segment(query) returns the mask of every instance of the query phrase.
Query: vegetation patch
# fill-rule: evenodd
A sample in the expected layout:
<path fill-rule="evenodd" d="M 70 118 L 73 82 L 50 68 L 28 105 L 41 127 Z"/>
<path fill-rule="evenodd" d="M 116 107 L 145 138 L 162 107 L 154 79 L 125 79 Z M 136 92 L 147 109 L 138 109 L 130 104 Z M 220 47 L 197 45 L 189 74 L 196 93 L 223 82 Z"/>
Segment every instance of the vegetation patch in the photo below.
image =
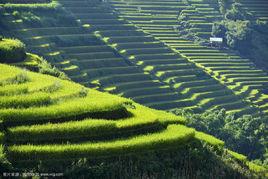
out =
<path fill-rule="evenodd" d="M 266 152 L 265 150 L 266 146 L 267 137 L 266 133 L 267 129 L 267 125 L 266 124 L 267 120 L 265 117 L 255 118 L 249 115 L 246 115 L 242 117 L 236 117 L 232 114 L 226 114 L 226 112 L 223 108 L 222 110 L 211 111 L 207 111 L 202 114 L 193 114 L 189 112 L 184 111 L 184 112 L 178 110 L 176 113 L 179 115 L 183 115 L 188 121 L 188 126 L 193 127 L 197 130 L 205 132 L 213 135 L 223 140 L 227 146 L 233 150 L 238 151 L 243 154 L 247 154 L 250 159 L 262 159 L 264 163 L 267 163 Z M 205 136 L 200 138 L 206 138 Z"/>
<path fill-rule="evenodd" d="M 9 39 L 1 38 L 0 41 L 0 62 L 3 63 L 9 63 L 20 62 L 24 60 L 25 60 L 26 57 L 25 46 L 22 42 L 16 39 Z"/>
<path fill-rule="evenodd" d="M 35 26 L 41 23 L 41 21 L 40 17 L 39 17 L 32 12 L 30 11 L 24 12 L 26 11 L 14 11 L 13 10 L 12 15 L 17 21 L 20 21 L 26 24 L 30 25 Z"/>
<path fill-rule="evenodd" d="M 233 49 L 239 51 L 243 55 L 248 57 L 254 60 L 256 64 L 263 68 L 267 69 L 267 62 L 266 64 L 267 59 L 262 57 L 267 56 L 267 47 L 266 38 L 268 33 L 267 28 L 267 23 L 259 20 L 255 18 L 253 14 L 245 10 L 240 3 L 233 3 L 231 7 L 227 10 L 225 14 L 225 18 L 221 21 L 214 23 L 212 30 L 212 35 L 214 36 L 221 37 L 225 39 L 225 45 Z"/>
<path fill-rule="evenodd" d="M 28 76 L 26 71 L 24 71 L 20 73 L 14 76 L 15 77 L 8 78 L 4 80 L 0 81 L 0 86 L 2 86 L 14 84 L 20 84 L 25 83 L 30 81 L 30 80 L 29 76 Z"/>

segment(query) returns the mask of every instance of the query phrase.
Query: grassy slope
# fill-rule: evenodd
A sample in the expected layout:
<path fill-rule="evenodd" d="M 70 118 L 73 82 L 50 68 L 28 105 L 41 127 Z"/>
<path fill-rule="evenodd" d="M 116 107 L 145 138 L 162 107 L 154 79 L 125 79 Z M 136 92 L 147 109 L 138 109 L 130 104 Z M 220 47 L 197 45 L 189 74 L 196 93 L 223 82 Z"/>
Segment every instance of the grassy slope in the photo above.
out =
<path fill-rule="evenodd" d="M 1 117 L 6 128 L 0 134 L 0 141 L 4 143 L 8 146 L 4 151 L 6 155 L 0 154 L 0 157 L 6 157 L 15 164 L 18 161 L 24 162 L 39 159 L 46 160 L 53 156 L 59 159 L 87 157 L 98 156 L 108 155 L 112 154 L 119 155 L 130 152 L 144 152 L 148 150 L 159 150 L 168 148 L 187 143 L 195 140 L 204 141 L 214 146 L 222 146 L 223 142 L 213 137 L 193 130 L 182 125 L 185 121 L 181 117 L 177 117 L 167 113 L 150 109 L 137 104 L 125 99 L 104 94 L 90 89 L 84 97 L 83 87 L 70 82 L 60 80 L 52 77 L 39 75 L 29 72 L 22 71 L 5 65 L 0 65 L 1 70 L 5 71 L 0 76 L 5 76 L 0 86 L 0 95 L 4 101 L 0 109 L 3 114 Z M 17 84 L 17 76 L 26 73 L 30 80 Z M 106 134 L 116 135 L 110 141 L 102 141 Z M 263 170 L 263 169 L 248 162 L 249 167 L 254 170 Z M 232 152 L 228 152 L 235 158 L 241 160 L 241 155 Z M 158 127 L 148 134 L 147 127 L 153 127 L 156 123 Z M 75 99 L 78 99 L 74 109 L 70 109 Z M 53 112 L 54 107 L 63 110 L 59 112 Z M 16 75 L 10 74 L 10 78 L 6 78 L 13 69 Z M 118 134 L 128 134 L 123 138 L 118 136 Z M 86 136 L 88 141 L 78 141 Z M 90 137 L 101 141 L 96 141 L 92 142 Z M 86 103 L 79 105 L 81 99 Z M 76 139 L 70 144 L 69 142 L 72 138 Z M 88 103 L 91 106 L 85 107 Z M 94 105 L 99 104 L 99 108 Z M 136 129 L 138 133 L 133 133 Z M 55 142 L 55 137 L 59 140 Z M 107 102 L 106 99 L 112 99 Z M 93 138 L 97 136 L 101 138 Z M 245 161 L 243 155 L 242 160 Z"/>
<path fill-rule="evenodd" d="M 146 40 L 143 33 L 136 30 L 127 30 L 120 25 L 109 26 L 115 22 L 119 23 L 116 17 L 108 16 L 106 19 L 100 15 L 100 19 L 95 19 L 96 13 L 82 15 L 93 21 L 90 25 L 91 29 L 108 25 L 110 29 L 119 27 L 125 29 L 114 32 L 109 32 L 109 29 L 99 31 L 105 36 L 117 39 L 117 36 L 126 36 L 125 40 L 130 42 L 136 40 L 138 45 L 131 43 L 118 43 L 118 48 L 113 49 L 128 54 L 135 53 L 138 59 L 127 60 L 128 63 L 136 63 L 138 66 L 130 65 L 124 63 L 125 59 L 114 58 L 110 50 L 104 51 L 108 47 L 104 45 L 84 44 L 78 40 L 80 35 L 84 37 L 89 34 L 80 29 L 76 26 L 62 28 L 59 22 L 55 27 L 43 25 L 39 28 L 34 28 L 30 26 L 26 26 L 15 32 L 21 35 L 20 38 L 24 40 L 30 48 L 41 50 L 40 54 L 45 55 L 48 49 L 56 51 L 51 57 L 46 57 L 54 65 L 56 65 L 68 74 L 71 79 L 82 84 L 92 86 L 131 98 L 135 101 L 154 108 L 167 110 L 177 108 L 194 109 L 198 112 L 210 109 L 215 109 L 226 108 L 228 112 L 236 112 L 240 115 L 247 114 L 254 114 L 258 112 L 246 102 L 235 96 L 232 91 L 203 73 L 201 68 L 195 66 L 184 59 L 177 60 L 178 56 L 174 55 L 166 55 L 172 52 L 167 46 L 163 46 L 155 40 L 149 42 L 153 45 L 148 48 L 147 42 L 143 44 L 138 41 L 136 35 Z M 61 48 L 53 45 L 49 48 L 49 43 L 54 43 L 53 38 L 74 41 L 80 45 L 71 45 Z M 72 5 L 73 1 L 60 1 L 66 8 L 75 6 L 75 9 L 80 8 L 86 8 L 84 1 Z M 57 53 L 65 59 L 54 62 Z M 126 58 L 133 57 L 130 55 L 125 55 Z M 99 13 L 104 13 L 100 7 Z M 144 58 L 144 60 L 140 59 L 139 54 Z M 158 81 L 148 79 L 152 77 Z M 63 52 L 68 50 L 68 54 Z M 149 3 L 148 7 L 153 5 Z M 104 57 L 99 59 L 100 55 Z M 170 60 L 164 58 L 172 58 Z M 159 54 L 153 55 L 159 52 Z"/>
<path fill-rule="evenodd" d="M 103 93 L 98 92 L 94 90 L 87 89 L 86 96 L 81 96 L 80 91 L 83 87 L 72 82 L 60 80 L 50 76 L 42 75 L 5 65 L 0 65 L 1 69 L 2 77 L 5 73 L 6 78 L 1 79 L 1 90 L 5 88 L 10 89 L 10 85 L 17 89 L 21 86 L 25 86 L 27 90 L 20 94 L 13 95 L 13 91 L 9 94 L 7 90 L 1 97 L 1 118 L 5 126 L 7 126 L 7 136 L 12 135 L 18 135 L 19 138 L 26 133 L 34 138 L 39 136 L 44 137 L 40 133 L 46 134 L 50 132 L 53 140 L 53 134 L 59 137 L 56 133 L 66 133 L 65 137 L 73 137 L 72 132 L 81 130 L 80 132 L 83 136 L 83 132 L 89 137 L 88 130 L 93 135 L 102 135 L 106 132 L 111 133 L 121 130 L 134 130 L 138 126 L 142 127 L 154 124 L 160 124 L 164 127 L 169 123 L 184 123 L 184 119 L 172 115 L 164 112 L 154 110 L 135 104 L 130 100 Z M 27 80 L 21 82 L 10 79 L 15 79 L 22 74 L 27 75 Z M 13 147 L 15 152 L 20 147 Z M 193 132 L 193 130 L 184 128 L 187 131 Z M 41 88 L 39 81 L 42 81 L 43 85 Z M 46 135 L 46 141 L 49 142 L 50 140 Z M 58 87 L 52 87 L 59 83 Z M 29 123 L 35 126 L 28 126 Z M 56 123 L 54 128 L 52 123 Z M 28 106 L 24 106 L 26 102 Z M 95 129 L 95 133 L 91 131 Z M 22 140 L 26 140 L 24 136 Z M 12 143 L 16 141 L 12 139 Z M 8 136 L 5 140 L 8 140 Z M 70 131 L 70 136 L 68 134 Z"/>
<path fill-rule="evenodd" d="M 118 156 L 132 153 L 137 154 L 152 151 L 165 150 L 171 148 L 179 148 L 195 141 L 202 141 L 218 148 L 222 151 L 224 143 L 213 137 L 196 131 L 183 125 L 185 121 L 183 118 L 166 112 L 155 110 L 142 106 L 127 99 L 85 88 L 73 82 L 61 80 L 51 76 L 43 75 L 19 69 L 8 65 L 0 64 L 0 87 L 1 95 L 0 116 L 3 126 L 1 130 L 1 143 L 7 147 L 1 148 L 1 152 L 2 161 L 6 161 L 5 158 L 9 160 L 13 166 L 26 166 L 30 163 L 41 160 L 44 162 L 52 160 L 62 161 L 66 161 L 84 157 L 92 159 L 96 159 L 104 157 Z M 18 89 L 17 93 L 14 93 L 14 89 Z M 25 90 L 20 92 L 20 88 Z"/>

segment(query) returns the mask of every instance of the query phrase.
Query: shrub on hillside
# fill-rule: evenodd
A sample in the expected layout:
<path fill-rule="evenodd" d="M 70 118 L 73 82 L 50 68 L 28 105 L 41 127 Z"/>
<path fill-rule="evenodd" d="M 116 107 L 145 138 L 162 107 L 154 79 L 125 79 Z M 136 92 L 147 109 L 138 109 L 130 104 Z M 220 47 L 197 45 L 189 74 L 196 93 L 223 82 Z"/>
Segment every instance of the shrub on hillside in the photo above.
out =
<path fill-rule="evenodd" d="M 239 3 L 234 3 L 231 7 L 231 9 L 227 10 L 226 15 L 225 13 L 225 18 L 231 20 L 253 20 L 254 18 L 252 14 L 242 8 L 242 5 Z"/>
<path fill-rule="evenodd" d="M 225 37 L 226 29 L 223 23 L 221 21 L 219 22 L 215 22 L 212 27 L 212 36 L 219 37 Z"/>
<path fill-rule="evenodd" d="M 52 65 L 42 58 L 41 59 L 41 60 L 39 64 L 38 63 L 39 73 L 46 74 L 53 76 L 58 77 L 62 79 L 69 79 L 66 75 L 66 74 L 62 72 L 54 66 L 52 68 Z"/>
<path fill-rule="evenodd" d="M 41 24 L 47 26 L 45 25 L 50 26 L 66 26 L 77 25 L 77 21 L 74 19 L 73 15 L 69 14 L 66 15 L 65 11 L 63 15 L 63 13 L 61 13 L 53 14 L 53 16 L 49 15 L 45 15 L 45 16 L 41 14 L 37 15 L 41 18 Z M 63 11 L 65 10 L 60 9 L 58 11 Z"/>
<path fill-rule="evenodd" d="M 22 71 L 24 72 L 20 73 L 17 75 L 15 77 L 12 81 L 11 79 L 11 84 L 20 84 L 24 83 L 28 81 L 30 81 L 30 80 L 29 76 L 28 76 L 26 71 Z"/>
<path fill-rule="evenodd" d="M 60 89 L 60 87 L 61 89 L 63 85 L 62 85 L 60 81 L 55 81 L 52 85 L 48 86 L 41 90 L 41 91 L 45 92 L 52 93 Z"/>
<path fill-rule="evenodd" d="M 238 50 L 243 49 L 248 46 L 248 42 L 250 42 L 252 37 L 252 33 L 253 29 L 250 27 L 252 26 L 250 22 L 251 21 L 239 20 L 234 21 L 232 20 L 227 20 L 229 21 L 224 21 L 215 23 L 213 26 L 212 31 L 212 35 L 214 36 L 221 37 L 225 38 L 225 41 L 226 45 L 234 49 Z"/>
<path fill-rule="evenodd" d="M 0 85 L 1 87 L 5 85 L 16 84 L 20 84 L 30 81 L 30 79 L 28 75 L 26 70 L 24 70 L 24 71 L 18 74 L 12 78 L 9 78 L 5 80 L 1 81 L 0 80 Z"/>
<path fill-rule="evenodd" d="M 219 9 L 221 13 L 225 13 L 227 8 L 228 8 L 228 6 L 230 2 L 230 0 L 218 0 L 219 8 Z"/>
<path fill-rule="evenodd" d="M 79 97 L 86 97 L 87 96 L 89 91 L 88 90 L 87 88 L 83 87 L 82 87 L 79 92 Z"/>
<path fill-rule="evenodd" d="M 20 41 L 16 39 L 2 39 L 0 42 L 0 63 L 13 63 L 22 61 L 26 58 L 25 45 Z"/>
<path fill-rule="evenodd" d="M 18 20 L 22 20 L 24 23 L 35 27 L 36 26 L 40 24 L 41 22 L 41 21 L 40 17 L 39 17 L 33 13 L 31 12 L 27 12 L 13 11 L 12 13 L 13 17 L 14 17 Z"/>

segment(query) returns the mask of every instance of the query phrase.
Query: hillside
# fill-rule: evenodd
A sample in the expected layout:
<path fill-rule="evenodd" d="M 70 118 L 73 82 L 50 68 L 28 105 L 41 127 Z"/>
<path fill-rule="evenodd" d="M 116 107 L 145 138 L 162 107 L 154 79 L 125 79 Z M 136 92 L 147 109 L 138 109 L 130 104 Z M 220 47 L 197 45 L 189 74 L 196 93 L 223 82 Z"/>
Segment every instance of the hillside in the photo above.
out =
<path fill-rule="evenodd" d="M 220 12 L 215 7 L 216 1 L 214 4 L 206 1 L 188 1 L 188 3 L 177 3 L 172 1 L 168 3 L 162 4 L 156 1 L 152 3 L 137 0 L 129 2 L 127 1 L 121 2 L 115 1 L 111 1 L 111 3 L 120 14 L 120 16 L 132 22 L 144 30 L 176 50 L 180 54 L 184 56 L 199 67 L 205 71 L 211 76 L 232 91 L 237 95 L 242 97 L 258 106 L 263 113 L 267 113 L 265 102 L 267 95 L 261 92 L 266 86 L 268 82 L 267 73 L 255 67 L 255 65 L 248 59 L 244 59 L 234 52 L 231 51 L 221 50 L 199 45 L 192 41 L 179 37 L 177 32 L 173 28 L 178 26 L 177 16 L 178 12 L 186 18 L 186 22 L 190 23 L 192 29 L 187 28 L 187 26 L 182 28 L 195 31 L 202 36 L 208 38 L 210 35 L 213 21 L 221 16 Z M 227 104 L 221 107 L 228 109 L 230 108 L 237 112 L 240 111 L 239 106 L 245 106 L 244 104 L 239 105 L 239 102 L 233 101 L 233 104 Z M 137 11 L 138 7 L 140 7 L 141 11 Z M 248 110 L 246 113 L 251 114 Z"/>
<path fill-rule="evenodd" d="M 137 104 L 130 100 L 99 92 L 95 90 L 85 88 L 73 82 L 61 80 L 57 78 L 19 69 L 11 66 L 0 64 L 1 71 L 0 88 L 0 116 L 2 120 L 1 139 L 2 147 L 1 152 L 2 170 L 6 171 L 10 170 L 21 171 L 26 169 L 37 170 L 38 165 L 42 170 L 64 172 L 64 167 L 70 167 L 71 162 L 76 161 L 81 158 L 105 162 L 105 166 L 99 169 L 102 175 L 108 174 L 116 176 L 122 174 L 128 175 L 122 171 L 114 172 L 126 162 L 133 162 L 131 157 L 136 157 L 140 154 L 149 153 L 154 159 L 159 160 L 153 153 L 162 153 L 168 161 L 169 157 L 164 154 L 167 150 L 172 155 L 178 155 L 192 157 L 191 162 L 200 163 L 194 157 L 203 157 L 210 158 L 209 156 L 202 156 L 207 151 L 214 163 L 224 171 L 226 176 L 241 175 L 250 175 L 246 166 L 247 162 L 240 163 L 231 157 L 233 153 L 229 152 L 229 157 L 239 169 L 226 169 L 232 164 L 225 161 L 223 166 L 219 164 L 220 155 L 224 155 L 223 142 L 213 137 L 184 126 L 185 120 L 180 117 L 161 111 L 154 110 Z M 184 175 L 189 177 L 197 175 L 200 169 L 201 175 L 207 175 L 201 166 L 189 164 L 195 169 L 191 172 Z M 106 173 L 105 168 L 111 158 L 120 164 Z M 144 162 L 143 159 L 137 159 L 136 163 L 129 164 L 129 169 L 140 166 L 139 162 Z M 179 166 L 172 168 L 178 172 L 186 169 L 182 162 Z M 203 142 L 216 147 L 209 150 L 202 146 Z M 190 152 L 195 146 L 200 153 L 196 156 Z M 213 150 L 218 150 L 218 159 L 213 159 Z M 138 170 L 127 174 L 133 176 L 142 172 Z M 159 171 L 155 172 L 148 170 L 152 175 L 160 175 Z M 84 175 L 97 175 L 92 170 Z M 216 170 L 210 173 L 216 177 L 218 174 Z"/>
<path fill-rule="evenodd" d="M 77 176 L 95 178 L 203 178 L 244 178 L 265 177 L 265 168 L 255 164 L 267 165 L 268 97 L 267 93 L 268 77 L 264 63 L 259 57 L 262 53 L 250 58 L 228 45 L 233 44 L 243 50 L 245 39 L 239 40 L 240 34 L 247 34 L 248 29 L 243 27 L 250 23 L 253 31 L 257 29 L 265 31 L 266 25 L 264 9 L 247 1 L 236 2 L 224 1 L 193 0 L 182 1 L 136 0 L 78 0 L 36 0 L 24 2 L 7 0 L 0 3 L 0 63 L 6 63 L 10 65 L 0 64 L 0 99 L 1 139 L 0 170 L 7 171 L 59 172 L 72 179 Z M 223 48 L 216 48 L 207 43 L 210 36 L 223 34 L 225 44 Z M 258 32 L 257 37 L 263 39 L 254 45 L 260 50 L 264 48 L 265 35 Z M 230 31 L 233 26 L 238 31 Z M 256 4 L 264 4 L 262 0 Z"/>
<path fill-rule="evenodd" d="M 72 12 L 72 16 L 67 21 L 61 17 L 67 16 L 65 11 L 52 12 L 50 16 L 57 16 L 56 23 L 50 24 L 39 22 L 37 27 L 32 28 L 32 23 L 29 24 L 12 20 L 12 14 L 7 13 L 7 20 L 16 23 L 12 27 L 15 36 L 19 38 L 25 42 L 29 50 L 43 56 L 53 64 L 66 73 L 73 80 L 87 86 L 132 98 L 135 101 L 150 107 L 167 110 L 178 109 L 190 109 L 196 112 L 203 112 L 209 109 L 216 109 L 225 108 L 231 112 L 236 112 L 240 114 L 257 114 L 261 112 L 249 103 L 241 99 L 225 86 L 205 73 L 202 69 L 176 52 L 164 43 L 156 39 L 151 35 L 137 28 L 132 24 L 119 18 L 111 9 L 104 4 L 97 1 L 93 1 L 89 4 L 82 1 L 74 3 L 71 1 L 60 1 L 66 9 Z M 34 11 L 34 15 L 42 19 L 45 13 Z M 6 12 L 12 12 L 8 8 Z M 232 103 L 228 102 L 232 98 Z"/>
<path fill-rule="evenodd" d="M 267 2 L 265 0 L 261 0 L 255 1 L 253 4 L 252 1 L 246 0 L 239 0 L 238 2 L 242 4 L 244 9 L 248 10 L 251 13 L 257 18 L 262 21 L 267 21 L 268 19 L 268 9 Z M 234 1 L 229 1 L 232 2 Z"/>

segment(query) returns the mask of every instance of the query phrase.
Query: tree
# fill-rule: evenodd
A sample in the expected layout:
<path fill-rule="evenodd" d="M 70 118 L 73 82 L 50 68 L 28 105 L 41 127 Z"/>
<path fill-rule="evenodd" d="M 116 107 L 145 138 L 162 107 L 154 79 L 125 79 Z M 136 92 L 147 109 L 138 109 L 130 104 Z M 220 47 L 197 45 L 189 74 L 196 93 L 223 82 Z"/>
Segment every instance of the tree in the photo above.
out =
<path fill-rule="evenodd" d="M 225 141 L 226 146 L 240 153 L 247 155 L 250 159 L 254 159 L 259 158 L 263 160 L 265 159 L 265 154 L 267 149 L 268 133 L 268 122 L 267 124 L 268 119 L 264 117 L 255 118 L 250 115 L 245 115 L 238 118 L 231 114 L 226 114 L 226 110 L 222 109 L 221 110 L 211 111 L 207 111 L 202 114 L 193 114 L 187 111 L 178 111 L 173 112 L 179 115 L 183 115 L 187 120 L 187 126 L 193 127 L 197 130 L 205 132 L 213 135 Z"/>

